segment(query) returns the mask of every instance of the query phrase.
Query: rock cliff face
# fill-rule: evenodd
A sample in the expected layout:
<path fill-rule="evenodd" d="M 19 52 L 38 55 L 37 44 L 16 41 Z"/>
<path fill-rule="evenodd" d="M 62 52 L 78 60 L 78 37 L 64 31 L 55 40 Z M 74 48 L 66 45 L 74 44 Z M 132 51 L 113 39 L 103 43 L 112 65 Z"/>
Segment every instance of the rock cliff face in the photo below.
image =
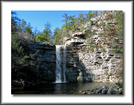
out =
<path fill-rule="evenodd" d="M 55 81 L 55 77 L 56 63 L 56 57 L 55 46 L 51 45 L 47 45 L 35 42 L 29 47 L 31 48 L 30 52 L 32 53 L 36 53 L 35 54 L 33 57 L 33 62 L 36 58 L 37 61 L 35 69 L 38 73 L 38 76 L 45 80 L 52 81 L 54 82 Z"/>
<path fill-rule="evenodd" d="M 72 40 L 71 44 L 66 46 L 66 78 L 67 82 L 88 82 L 92 81 L 101 82 L 115 82 L 122 81 L 122 77 L 119 74 L 119 73 L 123 67 L 120 64 L 122 57 L 122 55 L 118 53 L 113 52 L 106 43 L 105 45 L 103 39 L 105 38 L 98 35 L 94 35 L 91 39 L 92 43 L 99 43 L 104 47 L 96 47 L 92 50 L 89 50 L 91 46 L 89 45 L 84 44 L 78 41 L 77 42 L 73 42 Z M 47 45 L 45 45 L 35 42 L 29 47 L 31 48 L 30 52 L 35 54 L 33 57 L 33 62 L 36 58 L 37 60 L 37 61 L 35 69 L 38 73 L 38 76 L 43 80 L 47 81 L 51 81 L 55 82 L 56 78 L 56 73 L 55 75 L 56 67 L 56 51 L 55 46 Z M 102 49 L 106 48 L 105 49 L 105 50 Z"/>
<path fill-rule="evenodd" d="M 47 44 L 43 44 L 36 42 L 31 42 L 33 43 L 28 43 L 26 46 L 27 52 L 26 52 L 29 56 L 26 60 L 26 62 L 27 60 L 29 65 L 22 69 L 24 71 L 16 71 L 12 72 L 12 84 L 11 82 L 12 87 L 14 87 L 29 88 L 31 86 L 39 86 L 37 85 L 43 86 L 43 84 L 48 83 L 50 83 L 55 82 L 56 74 L 55 76 L 56 66 L 56 57 L 55 46 L 53 45 Z"/>
<path fill-rule="evenodd" d="M 111 39 L 110 41 L 108 38 L 98 35 L 98 33 L 103 32 L 103 29 L 101 29 L 95 26 L 94 21 L 96 18 L 92 19 L 91 20 L 87 25 L 86 23 L 86 27 L 89 25 L 91 31 L 94 32 L 95 32 L 90 39 L 89 44 L 86 44 L 86 40 L 84 38 L 85 32 L 89 30 L 84 30 L 81 32 L 76 32 L 72 34 L 72 37 L 65 37 L 64 40 L 67 47 L 67 54 L 66 52 L 67 57 L 66 64 L 67 64 L 66 73 L 67 81 L 70 82 L 78 82 L 76 81 L 82 82 L 86 81 L 107 82 L 122 82 L 122 75 L 123 65 L 122 67 L 123 59 L 123 55 L 119 53 L 114 52 L 111 47 L 109 43 L 113 43 Z M 123 45 L 123 41 L 117 38 L 114 39 L 119 42 L 118 43 L 116 46 L 118 46 Z M 107 21 L 107 24 L 114 24 L 115 22 L 115 20 L 111 21 Z M 94 47 L 91 46 L 94 45 Z"/>
<path fill-rule="evenodd" d="M 74 82 L 79 81 L 83 82 L 84 81 L 90 81 L 107 82 L 115 82 L 122 81 L 122 77 L 119 75 L 123 68 L 121 64 L 122 60 L 122 54 L 117 53 L 113 52 L 110 48 L 106 47 L 105 46 L 105 51 L 103 51 L 103 48 L 98 48 L 96 46 L 93 50 L 93 51 L 87 49 L 90 49 L 90 46 L 88 45 L 78 45 L 75 43 L 73 43 L 73 44 L 67 47 L 67 51 L 66 56 L 67 54 L 67 59 L 66 61 L 67 67 L 66 71 L 67 79 L 69 82 Z M 95 39 L 98 40 L 98 38 Z"/>

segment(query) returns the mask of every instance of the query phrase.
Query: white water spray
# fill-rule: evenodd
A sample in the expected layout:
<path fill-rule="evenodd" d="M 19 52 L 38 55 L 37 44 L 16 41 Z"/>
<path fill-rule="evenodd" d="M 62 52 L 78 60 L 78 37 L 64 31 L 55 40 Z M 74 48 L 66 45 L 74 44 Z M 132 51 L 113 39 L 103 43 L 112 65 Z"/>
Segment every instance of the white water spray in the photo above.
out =
<path fill-rule="evenodd" d="M 56 83 L 66 83 L 66 46 L 64 45 L 56 45 L 56 73 L 55 71 L 56 75 Z"/>

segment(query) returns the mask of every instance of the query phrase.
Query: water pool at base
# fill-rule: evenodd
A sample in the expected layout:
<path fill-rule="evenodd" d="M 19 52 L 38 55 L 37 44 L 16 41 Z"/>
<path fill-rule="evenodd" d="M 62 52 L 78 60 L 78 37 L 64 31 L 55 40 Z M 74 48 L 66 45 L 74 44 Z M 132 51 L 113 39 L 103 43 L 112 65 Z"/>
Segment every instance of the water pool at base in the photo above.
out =
<path fill-rule="evenodd" d="M 74 94 L 79 94 L 79 91 L 84 90 L 88 90 L 96 88 L 103 86 L 112 87 L 110 86 L 115 86 L 115 83 L 108 83 L 110 82 L 102 83 L 95 82 L 92 82 L 88 83 L 61 83 L 45 84 L 39 85 L 30 87 L 18 88 L 12 88 L 12 92 L 10 93 L 15 94 L 47 94 L 45 95 L 50 94 L 60 94 L 60 95 L 64 94 L 68 95 L 71 94 L 69 95 Z"/>

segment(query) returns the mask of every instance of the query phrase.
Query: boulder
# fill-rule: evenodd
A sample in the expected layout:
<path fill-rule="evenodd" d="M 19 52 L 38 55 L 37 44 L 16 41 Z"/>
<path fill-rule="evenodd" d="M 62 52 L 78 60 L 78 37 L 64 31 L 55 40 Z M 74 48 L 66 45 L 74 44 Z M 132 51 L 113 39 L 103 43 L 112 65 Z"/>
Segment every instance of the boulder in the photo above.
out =
<path fill-rule="evenodd" d="M 82 32 L 76 32 L 72 34 L 72 37 L 82 34 Z"/>
<path fill-rule="evenodd" d="M 102 91 L 102 94 L 107 94 L 108 89 L 104 88 Z"/>
<path fill-rule="evenodd" d="M 86 78 L 87 83 L 88 82 L 92 82 L 92 78 Z"/>
<path fill-rule="evenodd" d="M 100 89 L 96 89 L 96 94 L 102 93 L 103 88 L 98 88 Z"/>
<path fill-rule="evenodd" d="M 123 94 L 123 89 L 121 88 L 119 88 L 119 94 Z"/>
<path fill-rule="evenodd" d="M 91 30 L 99 30 L 97 29 L 99 28 L 94 25 L 92 25 Z"/>
<path fill-rule="evenodd" d="M 64 37 L 64 42 L 65 42 L 71 39 L 73 37 Z"/>
<path fill-rule="evenodd" d="M 102 86 L 103 90 L 102 89 L 102 94 L 107 94 L 107 92 L 109 88 L 105 86 Z"/>
<path fill-rule="evenodd" d="M 15 87 L 20 87 L 24 86 L 24 81 L 13 80 L 12 82 L 12 86 Z"/>
<path fill-rule="evenodd" d="M 113 88 L 110 89 L 109 88 L 107 94 L 119 94 L 118 90 Z"/>

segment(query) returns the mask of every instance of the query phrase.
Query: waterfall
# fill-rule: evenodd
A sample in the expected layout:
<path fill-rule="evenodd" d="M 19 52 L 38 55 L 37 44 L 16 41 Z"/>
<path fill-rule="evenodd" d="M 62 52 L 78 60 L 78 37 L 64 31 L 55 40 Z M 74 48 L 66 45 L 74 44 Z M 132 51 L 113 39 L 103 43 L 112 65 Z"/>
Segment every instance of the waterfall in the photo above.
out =
<path fill-rule="evenodd" d="M 65 75 L 66 71 L 66 46 L 62 46 L 64 47 L 63 54 L 63 73 L 64 81 L 62 82 L 66 82 L 66 73 Z"/>
<path fill-rule="evenodd" d="M 56 75 L 56 83 L 66 83 L 66 46 L 64 45 L 56 45 L 56 73 L 55 71 Z"/>

